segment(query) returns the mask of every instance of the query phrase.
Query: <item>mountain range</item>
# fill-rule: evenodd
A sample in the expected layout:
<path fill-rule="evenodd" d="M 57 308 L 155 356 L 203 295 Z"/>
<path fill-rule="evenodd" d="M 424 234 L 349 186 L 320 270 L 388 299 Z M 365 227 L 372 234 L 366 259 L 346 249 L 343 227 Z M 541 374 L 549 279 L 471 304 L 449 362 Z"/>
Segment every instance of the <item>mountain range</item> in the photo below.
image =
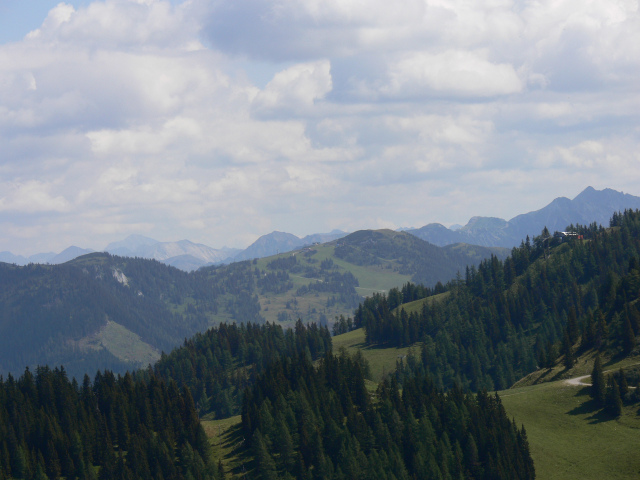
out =
<path fill-rule="evenodd" d="M 162 242 L 140 235 L 131 235 L 124 240 L 111 243 L 104 250 L 114 255 L 129 257 L 137 257 L 156 260 L 186 271 L 191 271 L 206 265 L 219 264 L 234 258 L 242 250 L 230 248 L 215 249 L 203 244 L 197 244 L 187 240 L 182 240 L 175 242 Z"/>
<path fill-rule="evenodd" d="M 588 187 L 572 200 L 565 197 L 558 197 L 542 209 L 517 216 L 508 221 L 493 217 L 472 217 L 465 226 L 448 228 L 436 222 L 407 232 L 436 245 L 443 246 L 458 243 L 465 243 L 483 246 L 498 246 L 510 248 L 518 245 L 528 236 L 539 235 L 545 226 L 552 232 L 563 231 L 571 224 L 589 225 L 594 222 L 607 227 L 609 220 L 614 212 L 640 208 L 640 198 L 610 189 L 597 190 L 592 187 Z"/>
<path fill-rule="evenodd" d="M 0 262 L 9 263 L 19 265 L 26 265 L 30 263 L 52 264 L 53 265 L 61 264 L 83 255 L 95 252 L 91 249 L 85 249 L 75 246 L 71 246 L 57 254 L 53 252 L 41 253 L 35 254 L 28 257 L 20 255 L 15 255 L 8 251 L 0 252 Z"/>
<path fill-rule="evenodd" d="M 518 245 L 528 236 L 532 237 L 539 234 L 545 226 L 552 232 L 565 230 L 571 224 L 587 225 L 594 222 L 606 226 L 614 212 L 640 208 L 640 198 L 611 189 L 596 190 L 592 187 L 588 187 L 572 200 L 565 197 L 559 197 L 541 209 L 516 216 L 508 221 L 500 218 L 473 216 L 465 226 L 453 225 L 449 228 L 439 223 L 432 223 L 417 229 L 401 229 L 436 246 L 445 246 L 460 243 L 490 247 L 502 247 L 511 248 Z M 192 271 L 204 266 L 220 264 L 265 257 L 291 251 L 305 246 L 337 240 L 349 234 L 338 229 L 328 233 L 311 234 L 301 238 L 289 233 L 276 231 L 262 236 L 244 250 L 225 247 L 218 249 L 184 240 L 173 242 L 162 242 L 140 235 L 131 235 L 121 241 L 110 243 L 103 251 L 120 256 L 153 259 L 185 271 Z M 27 257 L 0 251 L 0 262 L 24 265 L 31 263 L 59 264 L 94 251 L 73 246 L 60 253 L 40 253 Z"/>
<path fill-rule="evenodd" d="M 332 232 L 324 234 L 312 234 L 301 238 L 289 233 L 275 231 L 269 234 L 262 236 L 246 249 L 235 256 L 234 261 L 248 260 L 255 258 L 261 258 L 280 253 L 288 252 L 301 247 L 308 246 L 318 243 L 326 243 L 344 237 L 348 233 L 338 230 L 333 230 Z"/>

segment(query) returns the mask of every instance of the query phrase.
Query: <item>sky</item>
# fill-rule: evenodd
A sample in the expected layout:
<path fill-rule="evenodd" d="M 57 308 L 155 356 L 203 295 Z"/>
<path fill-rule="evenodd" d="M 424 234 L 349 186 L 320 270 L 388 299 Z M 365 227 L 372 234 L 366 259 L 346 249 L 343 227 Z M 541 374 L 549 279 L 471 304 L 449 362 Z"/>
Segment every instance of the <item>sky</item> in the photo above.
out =
<path fill-rule="evenodd" d="M 116 0 L 67 2 L 0 0 L 0 250 L 24 255 L 61 250 L 71 245 L 98 250 L 133 233 L 165 241 L 187 239 L 214 247 L 245 247 L 273 229 L 303 235 L 340 229 L 420 227 L 429 223 L 464 224 L 475 215 L 505 218 L 538 209 L 560 196 L 573 198 L 586 187 L 610 188 L 640 196 L 640 16 L 638 0 L 540 0 L 536 1 L 476 0 Z"/>

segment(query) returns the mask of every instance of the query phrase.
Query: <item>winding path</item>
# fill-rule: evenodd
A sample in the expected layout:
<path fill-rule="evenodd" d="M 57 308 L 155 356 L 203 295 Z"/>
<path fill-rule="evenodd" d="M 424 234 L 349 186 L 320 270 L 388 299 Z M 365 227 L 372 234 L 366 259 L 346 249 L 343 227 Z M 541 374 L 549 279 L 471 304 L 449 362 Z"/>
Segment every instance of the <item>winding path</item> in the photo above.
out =
<path fill-rule="evenodd" d="M 584 375 L 582 376 L 576 377 L 569 379 L 565 380 L 565 384 L 575 386 L 591 386 L 591 383 L 583 383 L 583 379 L 590 378 L 591 375 Z"/>

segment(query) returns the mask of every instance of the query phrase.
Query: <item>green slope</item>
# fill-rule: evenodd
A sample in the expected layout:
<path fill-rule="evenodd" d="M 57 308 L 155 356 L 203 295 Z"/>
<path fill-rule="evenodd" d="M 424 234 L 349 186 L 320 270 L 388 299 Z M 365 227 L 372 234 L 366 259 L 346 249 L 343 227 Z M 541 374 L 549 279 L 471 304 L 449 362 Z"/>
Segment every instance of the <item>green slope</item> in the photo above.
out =
<path fill-rule="evenodd" d="M 98 350 L 105 349 L 122 361 L 131 363 L 132 367 L 143 368 L 150 364 L 153 364 L 160 359 L 161 354 L 157 349 L 145 342 L 136 334 L 115 322 L 108 320 L 106 324 L 98 333 L 85 337 L 76 343 L 81 350 Z"/>
<path fill-rule="evenodd" d="M 467 265 L 475 265 L 494 254 L 504 259 L 508 253 L 508 249 L 490 248 L 461 244 L 444 248 L 435 246 L 407 233 L 388 230 L 363 230 L 331 242 L 256 260 L 252 266 L 260 272 L 283 271 L 287 273 L 290 286 L 282 291 L 274 292 L 258 287 L 256 291 L 261 307 L 261 314 L 266 320 L 283 322 L 290 325 L 299 317 L 304 321 L 330 322 L 339 315 L 350 316 L 359 301 L 353 301 L 354 296 L 366 297 L 376 293 L 383 293 L 395 287 L 400 287 L 410 281 L 432 286 L 439 282 L 445 283 L 464 271 Z M 330 271 L 353 275 L 357 281 L 356 287 L 323 292 L 317 290 L 301 293 L 299 288 L 325 281 L 323 276 Z M 323 270 L 322 264 L 331 266 Z"/>
<path fill-rule="evenodd" d="M 514 419 L 518 426 L 525 425 L 538 478 L 548 480 L 570 480 L 635 479 L 640 477 L 640 457 L 637 453 L 640 430 L 640 418 L 637 405 L 624 407 L 622 417 L 613 419 L 595 409 L 592 401 L 588 394 L 588 387 L 571 386 L 562 380 L 499 392 L 508 415 Z"/>
<path fill-rule="evenodd" d="M 380 382 L 387 374 L 395 372 L 396 367 L 396 362 L 403 359 L 409 354 L 411 347 L 393 348 L 382 348 L 367 346 L 365 343 L 365 337 L 364 330 L 360 328 L 344 334 L 332 337 L 334 352 L 338 352 L 341 348 L 345 348 L 349 354 L 353 354 L 359 350 L 368 362 L 371 370 L 371 377 L 374 382 Z"/>
<path fill-rule="evenodd" d="M 450 294 L 450 292 L 444 292 L 432 296 L 406 303 L 405 303 L 395 309 L 403 309 L 409 314 L 414 313 L 418 313 L 422 310 L 422 306 L 426 303 L 430 306 L 435 302 L 439 302 L 446 299 Z"/>

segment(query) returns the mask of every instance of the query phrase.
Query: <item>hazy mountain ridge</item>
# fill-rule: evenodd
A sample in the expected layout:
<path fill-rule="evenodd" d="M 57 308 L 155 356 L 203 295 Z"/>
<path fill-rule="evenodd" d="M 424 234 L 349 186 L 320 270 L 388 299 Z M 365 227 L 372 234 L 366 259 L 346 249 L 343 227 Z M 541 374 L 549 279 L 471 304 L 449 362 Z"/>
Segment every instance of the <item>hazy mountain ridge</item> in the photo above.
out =
<path fill-rule="evenodd" d="M 232 258 L 240 250 L 227 248 L 215 249 L 203 244 L 197 244 L 187 240 L 182 240 L 175 242 L 162 242 L 139 235 L 131 235 L 124 240 L 110 244 L 104 249 L 109 253 L 121 256 L 155 259 L 164 263 L 186 271 L 192 271 L 205 265 L 221 263 Z"/>
<path fill-rule="evenodd" d="M 313 234 L 300 238 L 290 233 L 275 231 L 269 234 L 262 236 L 246 249 L 234 257 L 234 261 L 249 260 L 255 258 L 261 258 L 291 251 L 301 247 L 311 245 L 315 243 L 326 243 L 344 237 L 348 233 L 337 230 L 323 234 Z"/>
<path fill-rule="evenodd" d="M 134 234 L 129 236 L 123 240 L 111 243 L 105 247 L 104 251 L 113 255 L 153 259 L 185 271 L 192 271 L 204 266 L 208 266 L 256 258 L 260 258 L 291 251 L 297 248 L 318 243 L 324 243 L 342 237 L 348 233 L 335 230 L 329 233 L 316 233 L 300 238 L 292 234 L 275 231 L 261 237 L 245 250 L 226 247 L 216 249 L 203 244 L 198 244 L 185 239 L 174 242 L 162 242 L 145 236 Z M 16 255 L 8 251 L 0 252 L 0 262 L 23 266 L 30 263 L 53 264 L 61 264 L 88 253 L 94 253 L 93 249 L 84 249 L 73 246 L 58 254 L 53 252 L 35 254 L 28 257 L 21 255 Z"/>
<path fill-rule="evenodd" d="M 518 245 L 528 235 L 532 237 L 539 234 L 545 226 L 552 232 L 562 231 L 571 224 L 587 225 L 595 222 L 607 227 L 614 212 L 640 208 L 640 198 L 610 189 L 597 190 L 589 186 L 572 200 L 565 197 L 558 197 L 542 209 L 518 215 L 509 221 L 493 217 L 472 217 L 466 225 L 458 229 L 449 229 L 440 224 L 434 223 L 408 232 L 436 245 L 443 246 L 459 242 L 485 246 L 498 246 L 510 248 Z"/>
<path fill-rule="evenodd" d="M 183 306 L 187 301 L 200 305 L 211 305 L 217 293 L 208 284 L 186 273 L 152 260 L 111 256 L 105 253 L 94 253 L 80 257 L 61 265 L 38 265 L 18 266 L 0 263 L 0 372 L 19 371 L 27 365 L 49 364 L 54 365 L 64 364 L 74 374 L 108 367 L 118 371 L 140 365 L 142 351 L 161 350 L 169 351 L 184 338 L 207 328 L 210 323 L 208 316 L 194 311 L 185 312 Z M 133 352 L 130 348 L 140 348 L 139 352 Z"/>
<path fill-rule="evenodd" d="M 640 198 L 610 189 L 597 190 L 592 187 L 588 187 L 572 200 L 560 196 L 541 209 L 518 215 L 507 221 L 501 218 L 473 216 L 463 227 L 456 225 L 448 228 L 439 223 L 432 223 L 417 229 L 402 230 L 437 246 L 444 246 L 462 243 L 487 247 L 502 247 L 511 248 L 518 245 L 528 235 L 532 237 L 539 234 L 545 226 L 551 231 L 563 230 L 570 224 L 589 224 L 593 222 L 606 226 L 614 212 L 640 208 Z M 276 231 L 262 236 L 244 250 L 225 247 L 218 249 L 184 240 L 173 242 L 162 242 L 140 235 L 130 235 L 126 239 L 108 244 L 105 251 L 115 255 L 153 259 L 186 271 L 192 271 L 204 266 L 267 257 L 317 243 L 324 243 L 345 237 L 347 232 L 334 230 L 329 233 L 312 234 L 301 238 L 289 233 Z M 0 261 L 20 265 L 31 263 L 41 263 L 60 264 L 94 250 L 70 247 L 61 253 L 42 253 L 29 256 L 15 255 L 10 252 L 0 252 Z"/>
<path fill-rule="evenodd" d="M 16 255 L 8 251 L 0 252 L 0 262 L 8 263 L 23 266 L 32 263 L 39 263 L 58 264 L 63 263 L 84 254 L 91 253 L 94 251 L 90 249 L 82 249 L 78 247 L 72 246 L 57 254 L 53 252 L 39 253 L 26 257 L 22 255 Z"/>

